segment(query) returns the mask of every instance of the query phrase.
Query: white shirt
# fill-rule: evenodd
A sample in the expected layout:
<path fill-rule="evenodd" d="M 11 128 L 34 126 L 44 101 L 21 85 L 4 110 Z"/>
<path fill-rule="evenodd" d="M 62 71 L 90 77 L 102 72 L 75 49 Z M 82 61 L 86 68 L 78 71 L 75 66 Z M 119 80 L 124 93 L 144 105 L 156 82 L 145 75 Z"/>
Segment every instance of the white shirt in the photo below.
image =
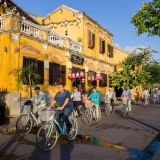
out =
<path fill-rule="evenodd" d="M 81 93 L 77 91 L 75 92 L 73 92 L 71 96 L 72 99 L 73 97 L 73 101 L 81 101 L 82 99 L 81 97 Z"/>
<path fill-rule="evenodd" d="M 111 92 L 107 91 L 106 94 L 107 97 L 111 99 L 115 98 L 114 97 L 114 92 L 112 90 Z"/>

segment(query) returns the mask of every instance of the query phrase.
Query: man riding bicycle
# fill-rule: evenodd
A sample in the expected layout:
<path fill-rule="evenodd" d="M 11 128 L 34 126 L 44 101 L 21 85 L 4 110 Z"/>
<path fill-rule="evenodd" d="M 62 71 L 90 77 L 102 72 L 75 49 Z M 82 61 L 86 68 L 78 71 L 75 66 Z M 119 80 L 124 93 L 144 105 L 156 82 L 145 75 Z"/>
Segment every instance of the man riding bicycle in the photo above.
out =
<path fill-rule="evenodd" d="M 40 87 L 38 86 L 37 85 L 34 89 L 36 93 L 31 99 L 31 100 L 33 103 L 33 113 L 34 113 L 38 112 L 39 118 L 40 121 L 41 119 L 41 113 L 44 108 L 46 108 L 46 103 L 44 93 L 40 91 Z"/>
<path fill-rule="evenodd" d="M 66 86 L 62 83 L 61 82 L 58 86 L 59 93 L 58 91 L 50 105 L 47 109 L 48 110 L 50 110 L 53 105 L 54 107 L 54 105 L 57 101 L 60 106 L 59 109 L 56 113 L 55 118 L 56 121 L 59 121 L 60 119 L 61 117 L 65 123 L 67 128 L 67 132 L 69 132 L 70 131 L 72 127 L 71 123 L 70 123 L 68 118 L 71 113 L 72 113 L 73 109 L 73 102 L 72 102 L 70 94 L 68 90 L 64 90 L 66 89 L 64 87 Z"/>

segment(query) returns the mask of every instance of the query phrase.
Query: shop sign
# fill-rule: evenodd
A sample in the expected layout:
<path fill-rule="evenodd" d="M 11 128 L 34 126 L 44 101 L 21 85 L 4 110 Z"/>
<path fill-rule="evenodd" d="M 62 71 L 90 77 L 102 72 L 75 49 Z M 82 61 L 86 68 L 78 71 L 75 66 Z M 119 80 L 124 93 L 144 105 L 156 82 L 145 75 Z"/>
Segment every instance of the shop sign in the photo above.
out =
<path fill-rule="evenodd" d="M 71 56 L 71 61 L 73 64 L 82 65 L 83 65 L 84 61 L 84 58 L 74 55 Z"/>

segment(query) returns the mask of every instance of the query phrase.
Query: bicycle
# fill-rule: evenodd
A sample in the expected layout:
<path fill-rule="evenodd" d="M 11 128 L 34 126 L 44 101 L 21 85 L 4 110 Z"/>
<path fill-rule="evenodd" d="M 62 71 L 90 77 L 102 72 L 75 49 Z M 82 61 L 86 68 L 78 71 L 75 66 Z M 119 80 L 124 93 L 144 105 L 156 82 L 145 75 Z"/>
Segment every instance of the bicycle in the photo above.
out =
<path fill-rule="evenodd" d="M 60 135 L 66 135 L 67 139 L 70 140 L 74 140 L 78 132 L 78 123 L 75 117 L 69 116 L 69 120 L 72 125 L 72 128 L 70 132 L 68 134 L 66 130 L 66 126 L 65 122 L 61 121 L 60 123 L 55 120 L 54 117 L 56 110 L 52 110 L 48 111 L 46 110 L 42 112 L 42 122 L 43 122 L 37 133 L 36 140 L 36 142 L 41 149 L 45 151 L 51 150 L 56 144 L 58 139 Z"/>
<path fill-rule="evenodd" d="M 112 111 L 111 100 L 112 99 L 108 98 L 105 100 L 106 106 L 104 107 L 104 111 L 105 115 L 110 115 L 111 111 Z"/>
<path fill-rule="evenodd" d="M 31 105 L 24 105 L 22 109 L 21 115 L 18 119 L 16 123 L 16 130 L 19 135 L 23 136 L 27 134 L 31 131 L 32 127 L 34 127 L 41 124 L 41 122 L 39 118 L 38 119 L 38 114 L 34 114 L 31 110 Z"/>
<path fill-rule="evenodd" d="M 98 111 L 99 113 L 98 118 L 97 118 L 96 111 L 96 107 L 94 106 L 91 107 L 86 109 L 85 113 L 86 121 L 85 123 L 88 125 L 91 123 L 92 119 L 97 119 L 97 121 L 99 121 L 101 118 L 101 109 L 99 106 Z"/>

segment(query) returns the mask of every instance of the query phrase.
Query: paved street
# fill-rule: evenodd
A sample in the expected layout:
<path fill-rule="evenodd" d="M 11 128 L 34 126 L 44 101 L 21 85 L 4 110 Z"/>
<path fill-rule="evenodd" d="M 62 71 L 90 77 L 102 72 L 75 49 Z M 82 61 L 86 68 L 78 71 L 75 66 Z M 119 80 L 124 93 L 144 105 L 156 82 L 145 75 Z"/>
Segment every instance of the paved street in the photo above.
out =
<path fill-rule="evenodd" d="M 53 150 L 49 152 L 45 152 L 39 149 L 36 144 L 35 135 L 38 129 L 35 129 L 29 134 L 24 137 L 19 137 L 15 132 L 4 134 L 0 134 L 0 160 L 54 160 L 91 160 L 89 159 L 96 160 L 128 160 L 136 160 L 141 159 L 148 160 L 143 152 L 147 150 L 153 140 L 157 135 L 160 129 L 160 115 L 159 117 L 160 109 L 160 105 L 158 104 L 155 105 L 151 104 L 147 109 L 142 106 L 132 106 L 133 115 L 124 119 L 122 116 L 122 107 L 118 106 L 114 115 L 102 116 L 101 121 L 97 122 L 93 121 L 90 126 L 86 126 L 83 122 L 79 121 L 79 131 L 76 140 L 72 142 L 68 142 L 65 137 L 61 137 L 56 146 Z"/>

